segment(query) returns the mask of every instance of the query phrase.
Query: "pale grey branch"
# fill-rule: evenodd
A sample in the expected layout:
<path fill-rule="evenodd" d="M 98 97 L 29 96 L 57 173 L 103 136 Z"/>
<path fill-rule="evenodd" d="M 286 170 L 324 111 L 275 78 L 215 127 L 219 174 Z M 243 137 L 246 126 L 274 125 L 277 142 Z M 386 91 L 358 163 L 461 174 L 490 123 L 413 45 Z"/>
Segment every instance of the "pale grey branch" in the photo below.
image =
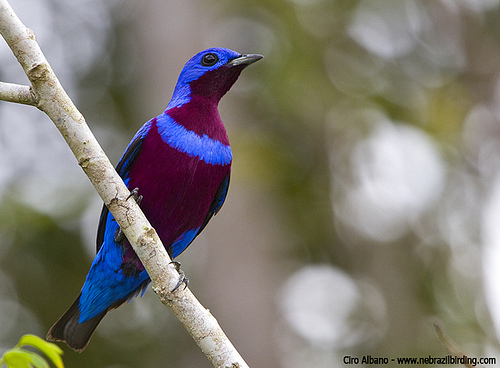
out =
<path fill-rule="evenodd" d="M 33 87 L 21 85 L 9 83 L 0 82 L 0 100 L 17 103 L 35 106 L 37 105 L 38 100 L 32 88 Z"/>
<path fill-rule="evenodd" d="M 3 87 L 5 92 L 0 94 L 4 100 L 35 105 L 49 116 L 61 133 L 78 161 L 104 202 L 108 207 L 146 269 L 153 283 L 153 288 L 164 304 L 168 306 L 189 332 L 210 361 L 216 367 L 248 367 L 219 326 L 215 318 L 198 301 L 188 289 L 170 294 L 179 276 L 173 265 L 169 265 L 170 259 L 158 236 L 134 200 L 127 200 L 130 193 L 104 153 L 86 123 L 84 118 L 67 95 L 43 54 L 32 31 L 25 27 L 11 8 L 7 0 L 0 0 L 0 32 L 23 68 L 33 87 L 9 85 Z"/>

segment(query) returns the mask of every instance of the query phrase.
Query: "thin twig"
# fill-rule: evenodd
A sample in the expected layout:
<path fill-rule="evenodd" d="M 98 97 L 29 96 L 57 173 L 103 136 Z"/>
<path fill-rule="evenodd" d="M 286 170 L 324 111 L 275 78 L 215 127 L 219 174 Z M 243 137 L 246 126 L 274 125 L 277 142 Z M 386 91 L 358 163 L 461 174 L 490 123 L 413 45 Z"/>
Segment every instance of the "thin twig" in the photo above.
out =
<path fill-rule="evenodd" d="M 0 99 L 9 102 L 14 102 L 29 105 L 36 106 L 38 100 L 32 88 L 33 87 L 9 83 L 0 82 Z"/>
<path fill-rule="evenodd" d="M 460 358 L 465 358 L 468 360 L 469 356 L 451 339 L 443 332 L 441 328 L 438 324 L 434 323 L 434 327 L 439 339 L 448 352 L 454 356 Z M 474 366 L 473 364 L 468 361 L 463 363 L 465 367 L 474 368 L 483 367 L 479 365 Z"/>

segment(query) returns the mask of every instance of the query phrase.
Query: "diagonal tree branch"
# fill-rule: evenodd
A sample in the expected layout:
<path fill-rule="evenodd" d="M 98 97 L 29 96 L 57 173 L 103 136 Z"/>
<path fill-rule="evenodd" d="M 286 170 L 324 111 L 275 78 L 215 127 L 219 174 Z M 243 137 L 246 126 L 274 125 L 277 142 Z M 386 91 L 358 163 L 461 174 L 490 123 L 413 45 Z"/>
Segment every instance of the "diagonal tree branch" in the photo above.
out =
<path fill-rule="evenodd" d="M 248 367 L 219 326 L 215 318 L 203 307 L 189 290 L 171 292 L 180 276 L 171 264 L 170 259 L 157 234 L 133 199 L 127 200 L 130 193 L 108 159 L 87 125 L 83 117 L 64 90 L 43 54 L 32 31 L 24 26 L 12 9 L 7 0 L 0 0 L 0 32 L 23 68 L 32 86 L 22 86 L 6 83 L 0 83 L 0 100 L 21 103 L 35 106 L 49 116 L 61 133 L 84 171 L 124 232 L 147 271 L 153 283 L 153 289 L 162 301 L 182 323 L 205 354 L 214 367 Z"/>

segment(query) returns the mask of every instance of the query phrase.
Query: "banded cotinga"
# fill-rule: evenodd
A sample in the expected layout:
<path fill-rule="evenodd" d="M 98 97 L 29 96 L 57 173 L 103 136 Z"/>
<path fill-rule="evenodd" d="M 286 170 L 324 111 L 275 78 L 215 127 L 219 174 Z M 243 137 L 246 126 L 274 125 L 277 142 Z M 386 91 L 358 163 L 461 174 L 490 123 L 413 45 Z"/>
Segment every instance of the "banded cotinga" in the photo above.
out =
<path fill-rule="evenodd" d="M 227 135 L 218 112 L 218 103 L 224 94 L 230 89 L 246 66 L 263 58 L 256 54 L 243 55 L 225 48 L 211 48 L 197 54 L 189 60 L 181 71 L 171 100 L 163 113 L 145 123 L 132 139 L 116 167 L 117 171 L 129 189 L 138 188 L 141 209 L 157 232 L 172 259 L 182 253 L 220 209 L 225 199 L 229 183 L 232 154 Z M 149 276 L 127 240 L 122 234 L 112 214 L 103 205 L 97 235 L 97 252 L 80 294 L 65 314 L 52 326 L 46 338 L 53 341 L 64 341 L 74 350 L 81 351 L 86 347 L 93 332 L 106 313 L 138 295 L 143 295 L 150 281 Z"/>

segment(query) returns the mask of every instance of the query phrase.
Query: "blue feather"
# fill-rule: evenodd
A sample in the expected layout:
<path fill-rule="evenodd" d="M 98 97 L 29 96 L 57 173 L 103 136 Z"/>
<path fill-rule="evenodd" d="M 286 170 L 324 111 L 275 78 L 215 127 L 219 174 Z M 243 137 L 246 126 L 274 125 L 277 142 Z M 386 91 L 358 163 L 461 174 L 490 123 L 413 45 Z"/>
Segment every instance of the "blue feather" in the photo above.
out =
<path fill-rule="evenodd" d="M 137 157 L 141 147 L 142 141 L 147 134 L 151 128 L 153 118 L 142 126 L 137 133 L 136 133 L 127 147 L 118 164 L 116 170 L 122 178 L 126 177 L 129 169 L 135 157 Z"/>
<path fill-rule="evenodd" d="M 192 242 L 199 232 L 199 228 L 187 231 L 180 236 L 175 242 L 172 246 L 172 257 L 175 258 L 183 252 L 189 245 Z"/>
<path fill-rule="evenodd" d="M 163 141 L 172 147 L 192 157 L 197 157 L 209 164 L 216 165 L 226 165 L 231 163 L 232 159 L 232 153 L 230 145 L 225 145 L 219 141 L 211 138 L 206 135 L 201 136 L 192 131 L 187 130 L 185 127 L 179 124 L 166 113 L 157 116 L 157 123 L 158 131 Z"/>

